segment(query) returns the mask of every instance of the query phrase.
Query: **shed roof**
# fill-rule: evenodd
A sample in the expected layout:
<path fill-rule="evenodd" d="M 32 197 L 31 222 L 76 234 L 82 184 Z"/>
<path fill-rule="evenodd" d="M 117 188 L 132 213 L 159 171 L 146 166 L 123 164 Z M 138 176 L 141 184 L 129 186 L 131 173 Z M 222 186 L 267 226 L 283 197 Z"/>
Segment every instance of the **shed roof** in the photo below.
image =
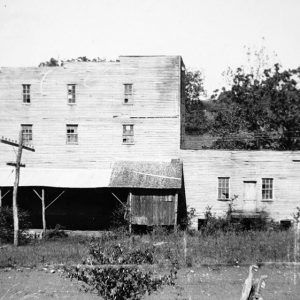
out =
<path fill-rule="evenodd" d="M 177 189 L 181 188 L 182 166 L 179 161 L 175 160 L 171 162 L 129 161 L 116 161 L 112 169 L 66 169 L 40 168 L 33 168 L 27 167 L 21 169 L 20 181 L 19 186 L 44 186 L 62 188 L 91 188 L 112 187 L 158 189 Z M 0 186 L 13 186 L 14 182 L 14 168 L 8 167 L 0 168 Z"/>
<path fill-rule="evenodd" d="M 182 167 L 182 163 L 178 160 L 172 160 L 172 162 L 139 161 L 134 162 L 132 161 L 118 161 L 114 164 L 110 182 L 110 187 L 125 187 L 138 188 L 161 189 L 181 189 Z"/>
<path fill-rule="evenodd" d="M 19 186 L 44 186 L 62 188 L 87 188 L 108 187 L 110 180 L 111 173 L 112 169 L 57 169 L 43 168 L 45 169 L 37 168 L 28 168 L 21 169 L 20 181 Z M 14 168 L 7 168 L 0 168 L 0 186 L 13 186 L 14 182 Z"/>

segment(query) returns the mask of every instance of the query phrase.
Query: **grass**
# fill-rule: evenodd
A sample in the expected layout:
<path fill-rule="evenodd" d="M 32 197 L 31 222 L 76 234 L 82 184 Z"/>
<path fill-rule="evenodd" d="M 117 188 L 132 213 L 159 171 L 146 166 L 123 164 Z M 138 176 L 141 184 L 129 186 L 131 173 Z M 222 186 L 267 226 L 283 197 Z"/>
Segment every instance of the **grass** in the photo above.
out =
<path fill-rule="evenodd" d="M 17 247 L 10 245 L 3 246 L 0 250 L 0 267 L 24 266 L 29 267 L 35 267 L 44 264 L 75 263 L 80 263 L 83 257 L 87 255 L 88 249 L 89 239 L 85 238 L 69 237 L 63 239 L 51 240 L 37 240 L 25 245 Z"/>
<path fill-rule="evenodd" d="M 276 262 L 281 261 L 293 261 L 293 243 L 294 239 L 292 230 L 284 231 L 252 231 L 236 232 L 232 231 L 224 232 L 221 231 L 211 235 L 204 235 L 199 232 L 186 235 L 186 251 L 184 245 L 184 233 L 180 231 L 177 233 L 168 233 L 163 230 L 159 230 L 149 234 L 129 236 L 125 233 L 104 234 L 102 237 L 94 239 L 95 242 L 106 247 L 119 244 L 128 249 L 142 249 L 153 248 L 154 253 L 155 263 L 162 266 L 170 265 L 187 266 L 194 266 L 202 264 L 250 264 L 259 262 L 270 261 Z M 33 241 L 27 245 L 16 247 L 9 245 L 0 248 L 0 267 L 17 266 L 26 266 L 33 267 L 45 264 L 76 264 L 81 263 L 83 258 L 87 256 L 91 239 L 86 237 L 67 237 L 54 240 L 41 240 Z"/>

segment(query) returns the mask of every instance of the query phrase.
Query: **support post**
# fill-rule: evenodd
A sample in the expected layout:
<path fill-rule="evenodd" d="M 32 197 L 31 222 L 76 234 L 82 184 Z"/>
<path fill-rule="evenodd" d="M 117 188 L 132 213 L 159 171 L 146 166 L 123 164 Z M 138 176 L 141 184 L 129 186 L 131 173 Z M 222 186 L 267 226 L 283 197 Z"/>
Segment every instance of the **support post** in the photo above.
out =
<path fill-rule="evenodd" d="M 130 191 L 129 196 L 129 232 L 131 235 L 132 231 L 132 194 Z"/>
<path fill-rule="evenodd" d="M 18 247 L 19 241 L 18 237 L 19 235 L 19 220 L 18 215 L 17 196 L 19 183 L 20 173 L 20 165 L 22 153 L 23 145 L 23 139 L 22 128 L 19 133 L 19 140 L 17 156 L 15 170 L 15 178 L 13 192 L 13 211 L 14 231 L 14 245 Z"/>
<path fill-rule="evenodd" d="M 177 232 L 177 220 L 178 204 L 178 193 L 176 193 L 174 197 L 174 232 Z"/>
<path fill-rule="evenodd" d="M 43 236 L 45 236 L 46 230 L 46 224 L 45 209 L 45 192 L 43 188 L 42 190 L 41 200 L 42 204 L 42 215 L 43 231 Z"/>
<path fill-rule="evenodd" d="M 0 188 L 0 209 L 2 206 L 2 190 Z"/>

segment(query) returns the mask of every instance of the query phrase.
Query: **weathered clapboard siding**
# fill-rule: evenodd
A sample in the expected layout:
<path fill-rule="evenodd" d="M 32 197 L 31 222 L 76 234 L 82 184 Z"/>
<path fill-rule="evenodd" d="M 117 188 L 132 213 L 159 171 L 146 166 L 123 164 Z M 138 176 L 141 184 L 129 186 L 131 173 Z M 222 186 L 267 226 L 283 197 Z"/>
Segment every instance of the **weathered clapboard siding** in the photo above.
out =
<path fill-rule="evenodd" d="M 96 168 L 107 167 L 117 160 L 168 160 L 179 156 L 180 140 L 180 110 L 181 58 L 177 56 L 151 56 L 147 57 L 121 56 L 119 62 L 89 63 L 68 63 L 62 67 L 22 68 L 1 68 L 0 75 L 0 135 L 11 138 L 17 139 L 20 124 L 33 124 L 33 144 L 36 149 L 35 153 L 24 153 L 23 161 L 29 167 L 82 168 Z M 78 145 L 66 145 L 66 124 L 78 124 Z M 134 145 L 122 145 L 122 124 L 134 124 Z M 3 144 L 0 148 L 0 163 L 4 165 L 7 161 L 14 160 L 14 151 Z M 123 104 L 125 83 L 133 83 L 133 105 Z M 67 102 L 67 84 L 76 84 L 76 104 L 70 106 Z M 22 84 L 31 84 L 31 104 L 23 104 L 22 96 Z"/>
<path fill-rule="evenodd" d="M 267 151 L 230 151 L 208 150 L 181 150 L 181 157 L 183 161 L 183 168 L 187 205 L 196 209 L 198 218 L 203 218 L 207 206 L 211 206 L 213 211 L 217 215 L 223 215 L 227 209 L 228 202 L 218 200 L 218 177 L 230 177 L 230 197 L 238 196 L 235 206 L 235 210 L 242 208 L 243 202 L 243 187 L 244 181 L 256 181 L 257 185 L 257 206 L 258 210 L 266 210 L 274 220 L 292 219 L 292 214 L 296 211 L 296 207 L 300 205 L 300 163 L 292 160 L 300 160 L 300 151 L 293 152 Z M 273 201 L 262 201 L 262 178 L 273 178 L 273 185 L 274 197 Z M 194 224 L 196 227 L 196 219 Z"/>
<path fill-rule="evenodd" d="M 151 191 L 151 193 L 145 194 L 138 193 L 132 195 L 131 206 L 131 216 L 132 224 L 141 225 L 153 226 L 154 225 L 174 225 L 175 217 L 175 195 L 173 194 L 162 193 L 160 194 L 156 191 Z"/>

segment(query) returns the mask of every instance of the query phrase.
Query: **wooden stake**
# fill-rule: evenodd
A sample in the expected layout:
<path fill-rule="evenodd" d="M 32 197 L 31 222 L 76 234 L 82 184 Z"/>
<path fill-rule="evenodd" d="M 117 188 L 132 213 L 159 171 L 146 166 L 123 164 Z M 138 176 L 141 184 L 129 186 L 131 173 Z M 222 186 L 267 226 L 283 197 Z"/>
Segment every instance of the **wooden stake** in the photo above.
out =
<path fill-rule="evenodd" d="M 23 145 L 23 139 L 22 128 L 19 133 L 19 142 L 17 156 L 15 170 L 15 178 L 13 192 L 13 211 L 14 231 L 14 245 L 18 247 L 19 241 L 19 222 L 18 213 L 17 198 L 18 190 L 20 175 L 20 165 L 22 153 Z"/>
<path fill-rule="evenodd" d="M 46 224 L 45 209 L 45 193 L 43 188 L 42 190 L 42 194 L 41 198 L 42 206 L 42 215 L 43 231 L 43 236 L 45 236 L 46 230 Z"/>
<path fill-rule="evenodd" d="M 39 194 L 34 188 L 33 190 L 38 197 L 40 198 L 42 205 L 42 218 L 43 230 L 43 234 L 42 232 L 43 236 L 44 236 L 46 232 L 46 220 L 45 213 L 46 209 L 45 204 L 45 192 L 43 188 L 40 196 Z"/>
<path fill-rule="evenodd" d="M 129 196 L 129 232 L 131 235 L 132 231 L 132 194 L 130 191 Z"/>
<path fill-rule="evenodd" d="M 178 203 L 178 193 L 176 193 L 174 197 L 174 231 L 177 232 L 177 219 Z"/>

